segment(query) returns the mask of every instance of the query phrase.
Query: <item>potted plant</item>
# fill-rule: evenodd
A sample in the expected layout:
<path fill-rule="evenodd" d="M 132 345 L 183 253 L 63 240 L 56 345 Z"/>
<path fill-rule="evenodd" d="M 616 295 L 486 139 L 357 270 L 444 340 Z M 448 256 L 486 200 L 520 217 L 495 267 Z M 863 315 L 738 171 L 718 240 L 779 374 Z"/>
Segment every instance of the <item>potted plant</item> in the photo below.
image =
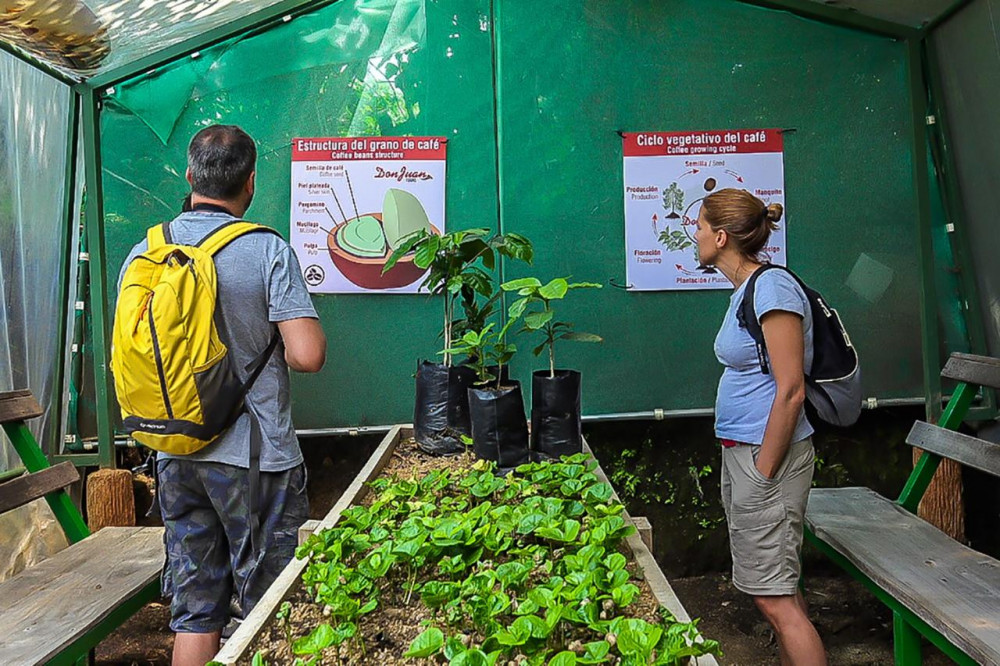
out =
<path fill-rule="evenodd" d="M 470 367 L 453 364 L 452 345 L 456 323 L 461 327 L 467 327 L 471 316 L 486 318 L 492 310 L 482 311 L 482 306 L 477 307 L 482 297 L 488 304 L 495 292 L 493 272 L 498 255 L 531 263 L 533 256 L 532 244 L 522 236 L 512 233 L 490 236 L 489 229 L 477 228 L 440 235 L 421 230 L 404 237 L 386 262 L 382 272 L 388 272 L 405 256 L 413 255 L 413 264 L 428 271 L 419 286 L 431 294 L 443 296 L 443 323 L 441 336 L 444 341 L 443 363 L 435 363 L 425 360 L 418 363 L 416 378 L 416 398 L 414 414 L 414 436 L 421 449 L 432 454 L 453 454 L 465 451 L 461 436 L 471 434 L 467 389 L 475 382 L 475 372 Z M 456 320 L 457 305 L 461 302 L 465 307 L 465 318 Z"/>
<path fill-rule="evenodd" d="M 601 288 L 600 283 L 570 283 L 567 278 L 557 278 L 544 285 L 537 278 L 530 277 L 508 281 L 501 286 L 504 291 L 517 293 L 520 298 L 510 305 L 508 313 L 511 321 L 524 317 L 521 332 L 540 333 L 544 339 L 532 350 L 536 357 L 547 351 L 549 362 L 548 370 L 535 371 L 532 376 L 531 447 L 535 460 L 557 459 L 561 456 L 577 453 L 582 450 L 581 411 L 581 376 L 578 371 L 556 369 L 555 346 L 559 340 L 595 343 L 604 341 L 599 335 L 574 331 L 572 323 L 556 321 L 552 303 L 564 299 L 570 290 L 586 288 Z"/>
<path fill-rule="evenodd" d="M 487 324 L 481 331 L 467 331 L 448 352 L 466 354 L 470 360 L 468 365 L 476 372 L 477 384 L 468 389 L 473 449 L 477 458 L 495 462 L 501 474 L 529 461 L 529 439 L 522 392 L 519 381 L 508 379 L 505 370 L 517 348 L 506 340 L 507 333 L 516 319 L 512 318 L 497 332 L 494 323 Z"/>

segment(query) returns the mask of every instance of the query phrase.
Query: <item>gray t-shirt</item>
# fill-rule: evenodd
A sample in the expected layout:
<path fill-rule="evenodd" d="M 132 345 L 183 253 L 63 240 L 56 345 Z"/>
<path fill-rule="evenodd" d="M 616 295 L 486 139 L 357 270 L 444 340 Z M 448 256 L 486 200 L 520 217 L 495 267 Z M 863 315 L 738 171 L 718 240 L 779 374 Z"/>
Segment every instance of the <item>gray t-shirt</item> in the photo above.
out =
<path fill-rule="evenodd" d="M 297 258 L 288 243 L 274 234 L 252 233 L 234 240 L 216 254 L 219 335 L 228 348 L 241 379 L 245 379 L 244 369 L 265 350 L 279 322 L 299 318 L 318 318 L 305 285 Z M 259 416 L 263 438 L 259 468 L 265 472 L 281 472 L 297 466 L 303 459 L 291 418 L 288 366 L 284 358 L 284 346 L 280 341 L 268 363 L 250 390 L 246 400 Z M 180 456 L 159 453 L 158 458 L 176 458 L 224 463 L 245 468 L 249 467 L 250 417 L 245 412 L 219 439 L 196 453 Z M 171 222 L 170 229 L 173 241 L 180 244 L 195 244 L 221 225 L 236 219 L 226 213 L 210 211 L 196 211 L 182 214 Z M 133 248 L 122 268 L 118 284 L 120 289 L 125 269 L 133 258 L 148 249 L 145 239 Z"/>
<path fill-rule="evenodd" d="M 717 437 L 755 445 L 762 443 L 767 424 L 776 393 L 776 383 L 772 374 L 765 375 L 761 371 L 754 341 L 747 330 L 739 327 L 737 316 L 749 280 L 745 280 L 733 293 L 730 305 L 715 341 L 715 353 L 724 370 L 718 389 L 715 413 Z M 813 322 L 809 303 L 805 294 L 794 278 L 785 271 L 774 269 L 761 274 L 757 280 L 754 293 L 755 309 L 758 320 L 769 312 L 777 310 L 795 313 L 803 318 L 804 346 L 804 373 L 809 374 L 813 360 Z M 803 440 L 814 432 L 802 408 L 793 435 L 792 442 Z"/>

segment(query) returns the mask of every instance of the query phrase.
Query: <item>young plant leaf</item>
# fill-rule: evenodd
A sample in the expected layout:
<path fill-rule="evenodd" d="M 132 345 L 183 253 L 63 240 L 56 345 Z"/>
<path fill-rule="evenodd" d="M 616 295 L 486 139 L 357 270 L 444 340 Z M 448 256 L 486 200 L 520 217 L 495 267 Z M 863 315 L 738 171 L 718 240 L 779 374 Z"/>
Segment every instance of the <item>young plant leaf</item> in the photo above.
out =
<path fill-rule="evenodd" d="M 293 642 L 292 648 L 293 653 L 297 655 L 318 655 L 326 648 L 333 644 L 335 637 L 334 631 L 330 624 L 324 623 L 318 626 L 308 635 Z"/>
<path fill-rule="evenodd" d="M 491 666 L 489 659 L 485 653 L 478 649 L 470 649 L 456 655 L 450 662 L 450 666 Z"/>
<path fill-rule="evenodd" d="M 501 289 L 504 291 L 519 291 L 528 288 L 540 288 L 542 285 L 539 279 L 532 277 L 527 277 L 504 282 L 506 283 L 501 284 Z"/>
<path fill-rule="evenodd" d="M 404 657 L 411 658 L 427 658 L 437 653 L 445 645 L 445 638 L 443 632 L 436 627 L 431 627 L 424 631 L 414 639 Z"/>
<path fill-rule="evenodd" d="M 553 300 L 562 299 L 566 294 L 568 290 L 568 281 L 564 278 L 556 278 L 538 290 L 538 296 L 546 300 Z"/>
<path fill-rule="evenodd" d="M 419 243 L 430 236 L 426 230 L 422 229 L 417 231 L 413 232 L 402 239 L 400 244 L 385 263 L 381 272 L 383 275 L 393 268 L 403 256 L 410 252 Z M 421 268 L 427 268 L 427 266 L 417 265 Z"/>
<path fill-rule="evenodd" d="M 420 268 L 426 268 L 430 266 L 434 259 L 440 246 L 440 236 L 432 235 L 426 238 L 425 242 L 421 243 L 417 249 L 414 259 L 414 264 Z"/>
<path fill-rule="evenodd" d="M 528 330 L 535 331 L 540 329 L 553 318 L 554 312 L 549 310 L 538 312 L 534 312 L 524 316 L 524 325 Z"/>

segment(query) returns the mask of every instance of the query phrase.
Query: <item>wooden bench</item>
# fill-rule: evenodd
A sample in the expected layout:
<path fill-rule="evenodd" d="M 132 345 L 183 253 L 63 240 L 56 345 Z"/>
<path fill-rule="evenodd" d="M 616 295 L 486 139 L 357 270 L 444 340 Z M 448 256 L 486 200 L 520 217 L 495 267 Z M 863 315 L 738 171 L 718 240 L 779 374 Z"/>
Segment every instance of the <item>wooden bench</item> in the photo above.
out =
<path fill-rule="evenodd" d="M 91 536 L 80 513 L 64 488 L 80 479 L 73 463 L 67 462 L 51 467 L 23 421 L 41 415 L 43 411 L 29 391 L 0 393 L 0 423 L 29 473 L 0 484 L 0 514 L 42 497 L 47 500 L 71 545 L 53 556 L 22 571 L 0 585 L 0 663 L 21 665 L 86 663 L 90 652 L 98 643 L 144 605 L 159 595 L 159 575 L 164 557 L 162 528 L 106 527 Z"/>
<path fill-rule="evenodd" d="M 806 516 L 806 537 L 861 582 L 893 611 L 895 663 L 900 666 L 921 665 L 921 635 L 959 664 L 1000 664 L 1000 562 L 957 542 L 914 514 L 943 457 L 1000 478 L 1000 445 L 956 432 L 980 386 L 1000 389 L 1000 360 L 964 354 L 953 354 L 941 375 L 959 382 L 937 426 L 916 421 L 905 442 L 923 451 L 899 498 L 893 502 L 866 488 L 819 488 L 811 491 Z"/>

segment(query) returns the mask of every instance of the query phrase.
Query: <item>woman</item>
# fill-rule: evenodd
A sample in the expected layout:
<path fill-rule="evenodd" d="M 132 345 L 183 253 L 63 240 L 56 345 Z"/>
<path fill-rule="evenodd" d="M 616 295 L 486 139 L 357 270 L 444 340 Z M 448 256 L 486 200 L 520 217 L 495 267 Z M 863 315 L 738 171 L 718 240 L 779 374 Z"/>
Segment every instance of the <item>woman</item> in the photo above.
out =
<path fill-rule="evenodd" d="M 814 467 L 812 428 L 804 413 L 805 377 L 812 364 L 812 317 L 806 296 L 794 278 L 782 270 L 769 270 L 759 275 L 754 289 L 755 310 L 762 328 L 770 364 L 770 374 L 762 374 L 754 340 L 736 320 L 749 276 L 763 265 L 759 257 L 784 210 L 779 203 L 768 206 L 745 190 L 723 189 L 704 198 L 695 235 L 701 264 L 714 266 L 730 280 L 735 290 L 715 343 L 715 354 L 724 367 L 716 401 L 716 434 L 723 442 L 722 494 L 728 522 L 733 563 L 733 584 L 752 597 L 777 634 L 782 664 L 825 666 L 826 660 L 823 645 L 807 614 L 805 602 L 798 588 L 804 515 Z"/>

